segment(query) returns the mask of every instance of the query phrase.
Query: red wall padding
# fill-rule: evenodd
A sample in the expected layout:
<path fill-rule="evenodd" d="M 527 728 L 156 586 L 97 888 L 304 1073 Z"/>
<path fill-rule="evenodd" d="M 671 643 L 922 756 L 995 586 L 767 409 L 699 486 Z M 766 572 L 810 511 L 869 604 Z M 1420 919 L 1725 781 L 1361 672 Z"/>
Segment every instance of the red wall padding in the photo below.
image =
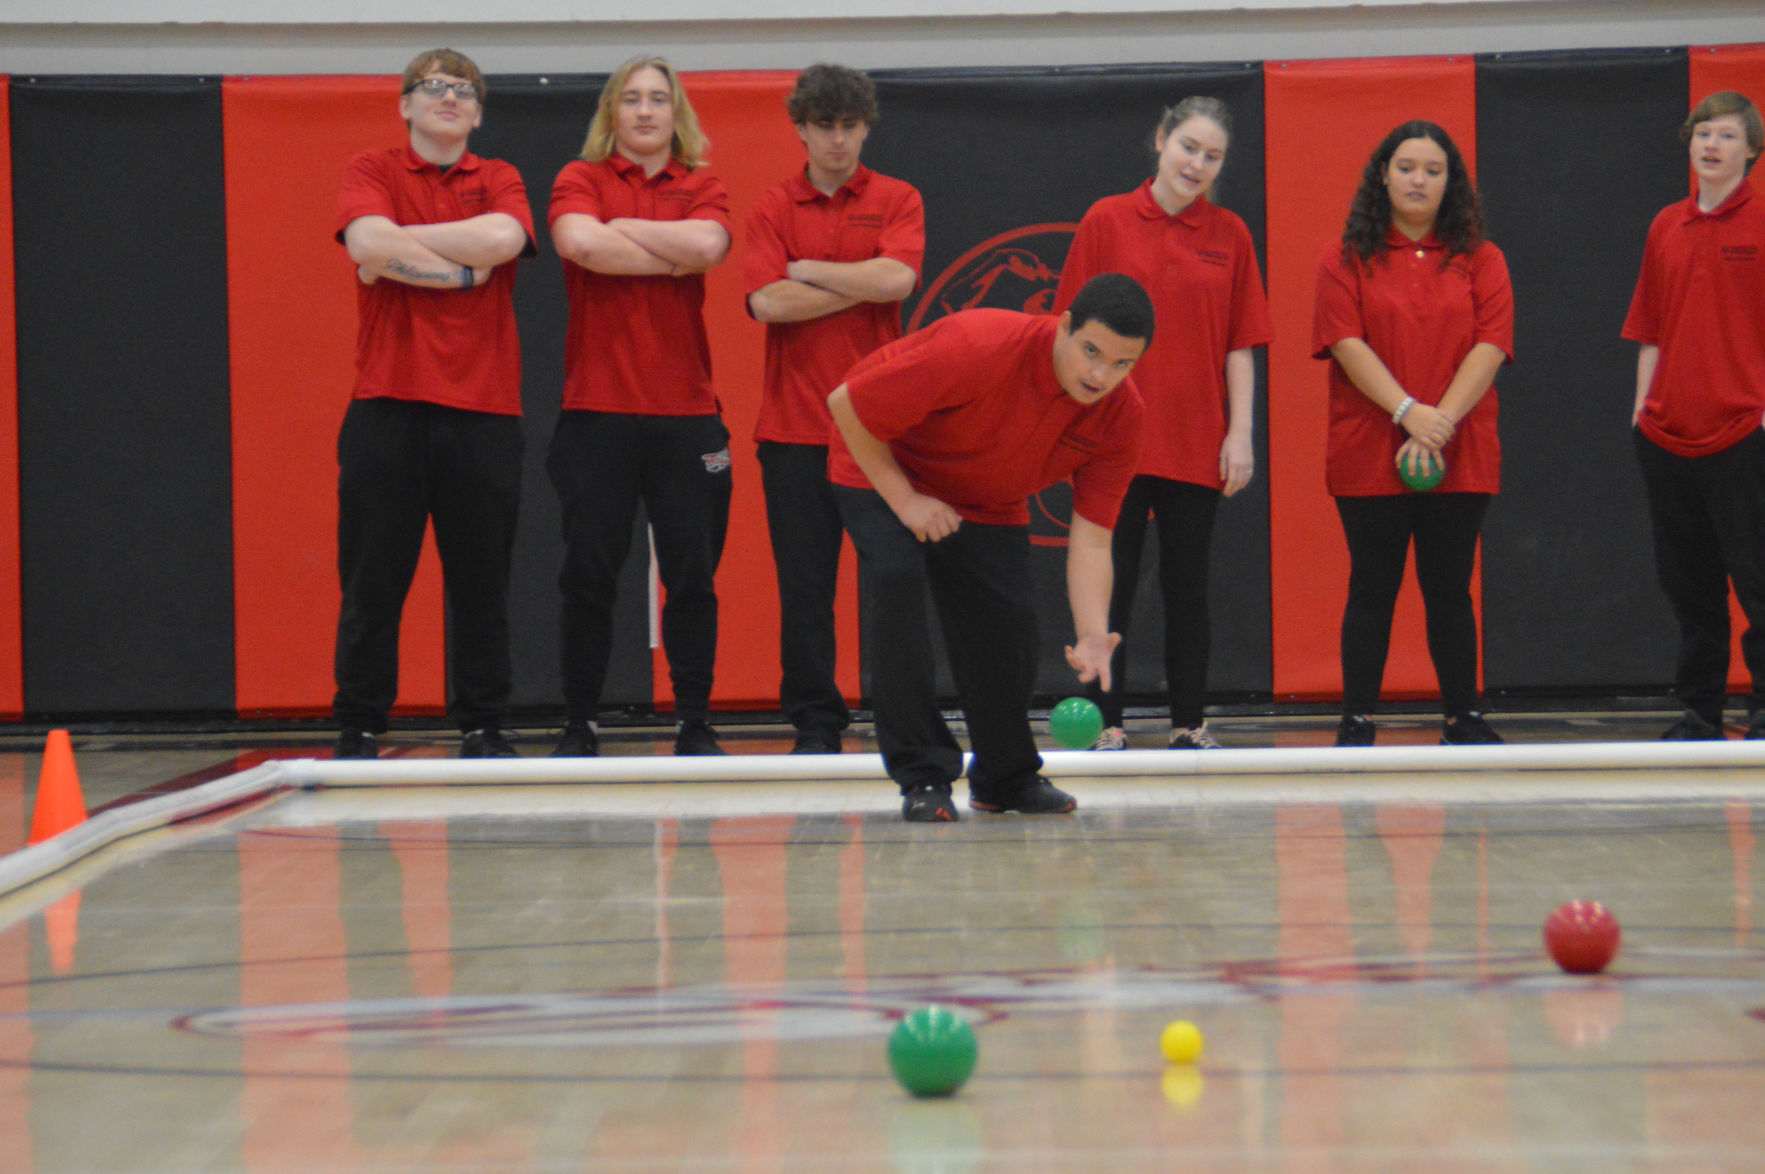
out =
<path fill-rule="evenodd" d="M 1339 630 L 1349 574 L 1346 546 L 1324 475 L 1327 416 L 1326 364 L 1309 356 L 1317 262 L 1328 243 L 1338 240 L 1365 161 L 1385 134 L 1404 120 L 1424 118 L 1443 125 L 1475 168 L 1475 65 L 1469 56 L 1362 60 L 1270 62 L 1265 65 L 1268 293 L 1277 336 L 1268 350 L 1273 679 L 1276 699 L 1337 697 L 1341 689 Z M 1437 696 L 1412 568 L 1398 609 L 1385 681 L 1386 697 Z"/>
<path fill-rule="evenodd" d="M 803 167 L 803 148 L 782 104 L 796 77 L 796 72 L 726 72 L 683 73 L 682 81 L 711 143 L 709 166 L 729 188 L 735 243 L 727 261 L 707 276 L 706 320 L 713 356 L 714 384 L 730 434 L 735 477 L 729 539 L 718 576 L 720 629 L 713 703 L 726 709 L 777 707 L 780 674 L 778 648 L 779 610 L 760 476 L 752 435 L 759 408 L 763 374 L 763 328 L 746 314 L 743 275 L 746 217 L 759 196 Z M 848 697 L 856 699 L 858 634 L 853 558 L 849 545 L 844 555 L 842 587 L 838 604 L 839 680 Z M 658 705 L 673 701 L 665 657 L 657 649 L 654 678 Z"/>
<path fill-rule="evenodd" d="M 356 318 L 353 268 L 331 234 L 344 169 L 358 150 L 403 143 L 408 137 L 397 111 L 397 78 L 252 77 L 227 79 L 223 85 L 233 440 L 237 706 L 241 714 L 328 712 L 333 689 L 332 654 L 340 597 L 336 568 L 336 439 L 352 386 Z M 401 643 L 399 712 L 433 712 L 445 705 L 441 578 L 430 539 L 407 605 Z"/>
<path fill-rule="evenodd" d="M 1765 45 L 1741 45 L 1737 46 L 1695 47 L 1689 51 L 1690 92 L 1687 111 L 1711 92 L 1728 89 L 1743 92 L 1757 104 L 1765 103 Z M 1747 629 L 1747 620 L 1731 591 L 1730 600 L 1732 648 L 1729 687 L 1732 693 L 1745 695 L 1753 685 L 1740 649 L 1740 639 Z M 1756 188 L 1765 193 L 1765 167 L 1756 166 L 1749 177 Z M 1696 185 L 1687 163 L 1689 190 L 1695 195 Z"/>
<path fill-rule="evenodd" d="M 0 75 L 0 718 L 17 718 L 23 713 L 22 623 L 17 414 L 17 360 L 12 211 L 10 79 Z"/>

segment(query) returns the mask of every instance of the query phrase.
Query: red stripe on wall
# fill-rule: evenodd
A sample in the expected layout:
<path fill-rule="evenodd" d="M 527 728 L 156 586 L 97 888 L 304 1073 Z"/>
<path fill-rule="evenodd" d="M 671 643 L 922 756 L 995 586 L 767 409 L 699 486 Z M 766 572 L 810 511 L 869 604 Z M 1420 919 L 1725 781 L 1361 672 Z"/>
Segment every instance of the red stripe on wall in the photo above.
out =
<path fill-rule="evenodd" d="M 1689 55 L 1690 94 L 1687 112 L 1707 95 L 1720 90 L 1736 90 L 1748 96 L 1757 104 L 1765 104 L 1765 44 L 1691 48 Z M 1753 685 L 1740 649 L 1740 638 L 1747 629 L 1747 620 L 1732 592 L 1730 598 L 1731 630 L 1730 693 L 1746 695 Z M 1765 169 L 1756 165 L 1749 178 L 1758 190 L 1765 193 Z M 1694 195 L 1697 181 L 1691 175 L 1688 161 L 1688 183 Z"/>
<path fill-rule="evenodd" d="M 713 356 L 714 385 L 729 429 L 735 478 L 729 537 L 717 580 L 721 617 L 713 703 L 724 709 L 775 708 L 780 680 L 778 597 L 753 434 L 762 390 L 764 331 L 746 312 L 743 273 L 745 220 L 758 197 L 803 168 L 803 147 L 784 111 L 784 98 L 794 84 L 795 72 L 683 72 L 682 79 L 711 143 L 710 166 L 729 189 L 735 241 L 728 259 L 707 276 L 706 320 Z M 858 632 L 854 561 L 849 545 L 843 556 L 841 589 L 836 609 L 840 684 L 850 698 L 856 700 Z M 659 706 L 673 702 L 665 657 L 658 648 L 655 661 L 655 692 Z"/>
<path fill-rule="evenodd" d="M 352 387 L 356 317 L 353 267 L 331 234 L 344 169 L 357 151 L 408 141 L 397 111 L 397 78 L 231 77 L 223 85 L 232 396 L 237 706 L 242 716 L 328 712 L 333 691 L 332 652 L 340 600 L 336 566 L 336 438 Z M 439 712 L 445 704 L 441 574 L 430 538 L 406 609 L 401 645 L 400 712 Z"/>
<path fill-rule="evenodd" d="M 17 363 L 12 204 L 9 78 L 0 75 L 0 719 L 17 719 L 23 712 L 21 563 L 17 415 Z"/>
<path fill-rule="evenodd" d="M 1317 262 L 1327 244 L 1338 239 L 1367 158 L 1385 134 L 1402 121 L 1420 118 L 1440 123 L 1475 168 L 1475 65 L 1469 57 L 1269 62 L 1265 66 L 1268 290 L 1277 335 L 1269 350 L 1269 415 L 1273 677 L 1276 699 L 1340 697 L 1339 632 L 1348 579 L 1348 554 L 1324 474 L 1327 407 L 1326 366 L 1309 355 Z M 1437 696 L 1412 570 L 1399 605 L 1385 679 L 1387 697 Z"/>

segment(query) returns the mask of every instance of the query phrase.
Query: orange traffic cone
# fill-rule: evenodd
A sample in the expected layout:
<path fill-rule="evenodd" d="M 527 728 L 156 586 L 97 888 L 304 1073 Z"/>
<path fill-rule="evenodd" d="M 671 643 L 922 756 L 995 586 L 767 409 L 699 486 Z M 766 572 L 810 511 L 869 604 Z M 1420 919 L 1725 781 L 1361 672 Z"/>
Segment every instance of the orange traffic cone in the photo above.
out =
<path fill-rule="evenodd" d="M 28 844 L 35 844 L 85 822 L 87 815 L 69 736 L 67 730 L 57 729 L 49 733 L 42 763 Z"/>

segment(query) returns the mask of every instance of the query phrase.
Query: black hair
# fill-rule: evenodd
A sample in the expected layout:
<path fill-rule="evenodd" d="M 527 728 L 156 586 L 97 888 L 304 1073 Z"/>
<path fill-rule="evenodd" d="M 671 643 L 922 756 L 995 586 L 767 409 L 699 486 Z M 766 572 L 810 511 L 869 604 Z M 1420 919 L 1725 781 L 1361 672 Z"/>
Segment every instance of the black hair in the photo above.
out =
<path fill-rule="evenodd" d="M 803 124 L 852 118 L 872 126 L 880 119 L 874 83 L 864 73 L 847 67 L 825 63 L 813 65 L 801 73 L 786 100 L 787 113 L 794 124 Z"/>
<path fill-rule="evenodd" d="M 1446 131 L 1435 123 L 1415 119 L 1395 127 L 1377 147 L 1365 166 L 1360 187 L 1352 202 L 1342 239 L 1344 258 L 1358 257 L 1364 263 L 1384 253 L 1393 212 L 1384 174 L 1399 146 L 1410 139 L 1428 139 L 1441 147 L 1448 161 L 1447 182 L 1433 230 L 1445 247 L 1446 259 L 1474 251 L 1483 240 L 1483 219 L 1479 197 L 1460 152 Z"/>
<path fill-rule="evenodd" d="M 1079 292 L 1069 307 L 1071 332 L 1076 332 L 1089 322 L 1096 321 L 1123 338 L 1139 339 L 1149 346 L 1154 334 L 1155 314 L 1151 299 L 1140 283 L 1130 276 L 1118 273 L 1104 273 L 1091 278 Z"/>

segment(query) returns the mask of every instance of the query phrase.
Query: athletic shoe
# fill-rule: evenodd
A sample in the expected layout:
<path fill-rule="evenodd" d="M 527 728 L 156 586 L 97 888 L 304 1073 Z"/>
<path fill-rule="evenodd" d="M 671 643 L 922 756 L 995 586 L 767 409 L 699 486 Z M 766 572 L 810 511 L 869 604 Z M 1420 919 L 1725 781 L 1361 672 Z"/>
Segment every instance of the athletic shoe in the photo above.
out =
<path fill-rule="evenodd" d="M 356 727 L 346 726 L 341 729 L 333 756 L 336 760 L 357 760 L 374 759 L 378 757 L 377 739 L 376 735 Z"/>
<path fill-rule="evenodd" d="M 1201 726 L 1193 728 L 1172 728 L 1169 737 L 1169 749 L 1219 750 L 1223 748 L 1207 729 L 1205 723 Z"/>
<path fill-rule="evenodd" d="M 459 754 L 460 758 L 519 758 L 519 754 L 496 727 L 485 727 L 465 732 L 462 736 Z"/>
<path fill-rule="evenodd" d="M 549 755 L 551 757 L 592 757 L 599 756 L 600 752 L 597 732 L 592 723 L 582 722 L 574 722 L 566 725 L 559 743 Z"/>
<path fill-rule="evenodd" d="M 1025 814 L 1065 814 L 1074 811 L 1077 806 L 1075 797 L 1053 786 L 1044 776 L 1036 775 L 1032 783 L 1020 788 L 1013 794 L 1005 796 L 984 795 L 970 788 L 969 806 L 978 811 L 993 813 L 1013 811 Z"/>
<path fill-rule="evenodd" d="M 1661 741 L 1686 741 L 1725 740 L 1725 735 L 1720 726 L 1711 723 L 1695 712 L 1686 709 L 1679 719 L 1660 736 Z M 1754 728 L 1758 721 L 1757 717 L 1749 724 L 1748 737 L 1765 736 L 1765 731 L 1755 735 Z"/>
<path fill-rule="evenodd" d="M 1749 740 L 1760 739 L 1765 739 L 1765 709 L 1752 714 L 1744 737 Z"/>
<path fill-rule="evenodd" d="M 1334 745 L 1338 747 L 1365 747 L 1374 745 L 1376 733 L 1375 723 L 1364 715 L 1344 715 L 1339 723 Z"/>
<path fill-rule="evenodd" d="M 703 718 L 684 721 L 678 724 L 674 750 L 675 756 L 719 756 L 727 753 L 721 746 L 715 732 Z"/>
<path fill-rule="evenodd" d="M 797 735 L 790 754 L 840 754 L 843 748 L 838 732 L 829 732 L 817 730 L 802 730 Z"/>
<path fill-rule="evenodd" d="M 925 784 L 903 792 L 902 819 L 911 822 L 953 822 L 958 820 L 958 815 L 952 799 L 952 787 L 948 784 Z"/>
<path fill-rule="evenodd" d="M 1103 729 L 1096 739 L 1088 749 L 1095 751 L 1120 751 L 1127 749 L 1127 741 L 1124 729 L 1119 726 L 1111 726 Z"/>
<path fill-rule="evenodd" d="M 1481 712 L 1473 710 L 1446 718 L 1440 745 L 1476 745 L 1501 744 L 1505 741 L 1488 723 Z"/>

